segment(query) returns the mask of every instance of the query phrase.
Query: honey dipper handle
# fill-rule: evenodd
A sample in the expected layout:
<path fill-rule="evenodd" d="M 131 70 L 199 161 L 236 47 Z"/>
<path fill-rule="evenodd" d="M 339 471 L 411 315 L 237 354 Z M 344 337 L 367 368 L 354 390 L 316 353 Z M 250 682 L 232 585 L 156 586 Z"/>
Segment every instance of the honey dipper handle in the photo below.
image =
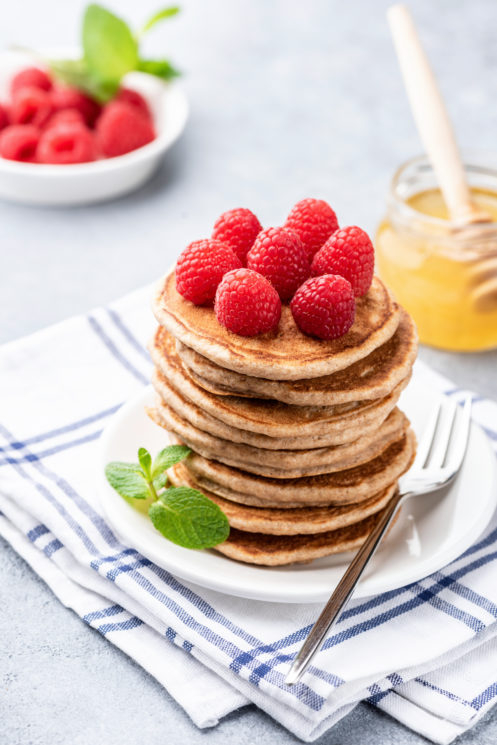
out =
<path fill-rule="evenodd" d="M 389 8 L 387 15 L 407 94 L 418 131 L 435 173 L 452 221 L 462 224 L 486 219 L 473 204 L 467 183 L 463 166 L 451 123 L 433 73 L 416 31 L 412 17 L 407 7 L 401 4 L 395 4 Z"/>

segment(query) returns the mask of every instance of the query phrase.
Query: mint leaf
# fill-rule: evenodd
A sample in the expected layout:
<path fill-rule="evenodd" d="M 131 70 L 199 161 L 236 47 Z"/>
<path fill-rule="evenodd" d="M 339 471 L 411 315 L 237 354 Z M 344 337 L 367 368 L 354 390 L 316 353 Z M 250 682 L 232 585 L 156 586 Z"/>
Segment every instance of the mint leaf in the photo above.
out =
<path fill-rule="evenodd" d="M 180 445 L 171 445 L 160 451 L 154 460 L 152 470 L 152 478 L 155 479 L 172 466 L 186 458 L 191 452 L 191 451 L 188 447 Z"/>
<path fill-rule="evenodd" d="M 210 548 L 226 540 L 229 534 L 229 524 L 226 516 L 217 505 L 198 491 L 188 487 L 182 486 L 168 488 L 160 497 L 158 501 L 152 504 L 149 509 L 149 515 L 155 528 L 170 541 L 185 548 L 198 549 Z"/>
<path fill-rule="evenodd" d="M 151 472 L 152 459 L 150 454 L 145 448 L 141 447 L 138 451 L 138 459 L 144 473 L 148 480 L 150 480 Z"/>
<path fill-rule="evenodd" d="M 146 499 L 150 497 L 151 493 L 145 476 L 139 465 L 116 461 L 107 464 L 104 472 L 109 483 L 121 496 L 136 499 Z"/>
<path fill-rule="evenodd" d="M 91 76 L 110 85 L 116 85 L 116 90 L 122 76 L 132 70 L 136 69 L 138 62 L 138 47 L 137 42 L 127 24 L 121 19 L 101 6 L 91 3 L 86 9 L 83 21 L 82 41 L 85 61 Z"/>
<path fill-rule="evenodd" d="M 179 6 L 170 6 L 159 11 L 154 14 L 145 24 L 142 29 L 142 34 L 149 30 L 159 22 L 166 19 L 170 18 L 176 15 L 180 10 Z"/>
<path fill-rule="evenodd" d="M 163 471 L 163 472 L 153 479 L 153 485 L 156 491 L 158 491 L 164 487 L 168 484 L 168 480 L 167 471 Z"/>
<path fill-rule="evenodd" d="M 151 60 L 139 59 L 138 64 L 136 69 L 140 71 L 160 78 L 164 80 L 169 80 L 181 75 L 181 72 L 177 69 L 166 59 L 160 60 Z"/>

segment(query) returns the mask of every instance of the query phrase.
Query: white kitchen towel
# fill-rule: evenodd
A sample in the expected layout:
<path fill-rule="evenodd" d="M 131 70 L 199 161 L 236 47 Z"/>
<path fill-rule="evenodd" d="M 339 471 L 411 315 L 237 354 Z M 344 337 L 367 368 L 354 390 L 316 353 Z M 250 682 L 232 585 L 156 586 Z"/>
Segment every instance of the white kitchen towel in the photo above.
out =
<path fill-rule="evenodd" d="M 365 699 L 436 742 L 447 743 L 481 718 L 497 697 L 497 584 L 494 578 L 497 556 L 497 522 L 493 522 L 482 537 L 452 564 L 421 582 L 366 600 L 352 602 L 303 681 L 291 688 L 284 685 L 284 673 L 320 609 L 320 605 L 274 604 L 234 598 L 180 581 L 119 541 L 103 518 L 94 488 L 97 441 L 102 429 L 121 404 L 147 385 L 151 367 L 145 345 L 155 326 L 149 308 L 150 288 L 142 289 L 107 307 L 65 322 L 0 348 L 1 401 L 0 414 L 0 531 L 67 606 L 150 671 L 179 702 L 198 726 L 212 726 L 226 713 L 252 701 L 303 740 L 312 741 Z M 487 431 L 497 451 L 497 404 L 474 396 L 474 417 Z M 447 381 L 418 363 L 414 374 L 433 387 L 457 398 L 459 392 Z"/>

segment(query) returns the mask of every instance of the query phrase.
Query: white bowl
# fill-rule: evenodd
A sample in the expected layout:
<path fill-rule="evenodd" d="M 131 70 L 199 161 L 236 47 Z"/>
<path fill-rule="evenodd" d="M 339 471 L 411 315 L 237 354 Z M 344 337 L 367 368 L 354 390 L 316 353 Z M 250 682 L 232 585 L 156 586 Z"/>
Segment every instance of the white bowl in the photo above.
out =
<path fill-rule="evenodd" d="M 151 143 L 122 156 L 87 163 L 68 165 L 52 165 L 18 162 L 0 158 L 0 198 L 33 205 L 54 206 L 84 204 L 106 200 L 127 193 L 141 186 L 156 170 L 166 152 L 183 131 L 188 115 L 188 103 L 182 87 L 177 82 L 165 83 L 154 77 L 143 73 L 133 72 L 124 77 L 122 84 L 141 93 L 147 101 L 153 114 L 157 137 Z M 35 58 L 25 53 L 7 51 L 0 54 L 0 102 L 8 101 L 10 80 L 16 72 L 26 66 L 37 64 Z M 74 49 L 47 52 L 47 56 L 67 57 L 76 56 Z"/>

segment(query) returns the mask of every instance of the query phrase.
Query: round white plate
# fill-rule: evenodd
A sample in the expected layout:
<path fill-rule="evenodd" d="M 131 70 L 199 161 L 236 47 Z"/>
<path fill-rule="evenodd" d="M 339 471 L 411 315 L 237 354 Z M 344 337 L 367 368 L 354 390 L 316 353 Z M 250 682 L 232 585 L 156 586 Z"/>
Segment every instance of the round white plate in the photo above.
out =
<path fill-rule="evenodd" d="M 147 516 L 140 513 L 117 494 L 108 484 L 104 475 L 105 464 L 112 460 L 137 461 L 137 449 L 143 445 L 154 455 L 167 444 L 167 434 L 150 420 L 143 408 L 154 401 L 154 393 L 150 386 L 116 413 L 102 436 L 96 466 L 99 492 L 103 508 L 109 522 L 122 541 L 177 577 L 228 594 L 272 602 L 321 602 L 327 599 L 342 575 L 353 554 L 344 554 L 316 560 L 311 563 L 284 567 L 262 567 L 236 562 L 214 551 L 196 551 L 182 548 L 168 541 L 156 531 Z M 441 568 L 464 552 L 484 530 L 494 512 L 496 468 L 495 457 L 483 431 L 473 424 L 466 459 L 460 474 L 452 485 L 439 493 L 410 499 L 402 508 L 398 520 L 380 548 L 355 592 L 355 598 L 370 596 L 397 588 L 421 579 Z M 436 392 L 420 384 L 414 379 L 402 395 L 400 405 L 410 419 L 419 439 L 439 396 Z"/>
<path fill-rule="evenodd" d="M 58 165 L 18 162 L 0 158 L 0 197 L 17 202 L 45 206 L 64 206 L 94 203 L 118 197 L 139 187 L 155 172 L 167 151 L 181 134 L 188 118 L 188 103 L 182 86 L 177 82 L 165 83 L 153 76 L 138 72 L 131 72 L 123 78 L 123 84 L 141 93 L 147 101 L 153 114 L 157 137 L 152 142 L 125 155 L 86 163 Z M 36 57 L 25 52 L 14 50 L 0 52 L 0 102 L 8 102 L 10 81 L 14 74 L 24 67 L 39 63 Z M 68 58 L 80 56 L 77 49 L 63 49 L 45 50 L 44 55 L 48 58 Z"/>

